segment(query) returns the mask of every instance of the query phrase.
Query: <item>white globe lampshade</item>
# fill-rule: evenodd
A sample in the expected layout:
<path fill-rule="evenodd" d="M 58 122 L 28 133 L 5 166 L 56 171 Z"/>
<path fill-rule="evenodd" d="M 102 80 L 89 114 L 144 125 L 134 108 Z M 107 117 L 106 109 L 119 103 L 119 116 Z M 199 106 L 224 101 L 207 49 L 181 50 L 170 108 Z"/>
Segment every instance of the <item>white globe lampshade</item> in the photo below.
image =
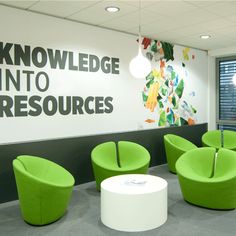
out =
<path fill-rule="evenodd" d="M 233 84 L 236 86 L 236 73 L 235 73 L 232 79 Z"/>
<path fill-rule="evenodd" d="M 151 71 L 151 64 L 149 60 L 145 57 L 143 55 L 140 46 L 139 49 L 138 55 L 131 60 L 129 66 L 130 73 L 136 78 L 145 78 Z"/>

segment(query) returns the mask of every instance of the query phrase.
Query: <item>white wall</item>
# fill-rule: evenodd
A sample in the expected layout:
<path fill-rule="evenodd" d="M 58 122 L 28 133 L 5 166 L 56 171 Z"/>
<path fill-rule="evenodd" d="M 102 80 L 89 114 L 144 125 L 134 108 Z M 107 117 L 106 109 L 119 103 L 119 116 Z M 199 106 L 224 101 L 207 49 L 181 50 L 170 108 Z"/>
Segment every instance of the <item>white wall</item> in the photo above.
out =
<path fill-rule="evenodd" d="M 144 121 L 148 118 L 158 119 L 158 110 L 151 114 L 143 105 L 142 92 L 146 82 L 145 79 L 138 80 L 133 78 L 128 69 L 129 62 L 137 53 L 136 37 L 130 35 L 72 22 L 1 6 L 0 11 L 1 41 L 4 45 L 8 43 L 19 44 L 23 46 L 29 45 L 32 49 L 36 47 L 64 51 L 69 51 L 74 53 L 76 63 L 78 53 L 96 54 L 99 58 L 105 56 L 119 58 L 119 74 L 106 74 L 101 71 L 95 73 L 69 70 L 51 69 L 48 63 L 44 68 L 38 68 L 33 65 L 29 67 L 23 65 L 7 65 L 5 60 L 0 64 L 2 85 L 0 95 L 13 97 L 21 95 L 30 97 L 36 95 L 43 97 L 52 95 L 56 97 L 61 96 L 80 96 L 84 98 L 92 96 L 112 97 L 113 112 L 106 114 L 87 114 L 67 115 L 63 116 L 57 113 L 51 117 L 42 113 L 40 116 L 6 117 L 0 117 L 0 128 L 1 132 L 0 143 L 6 143 L 76 136 L 80 136 L 106 133 L 130 131 L 140 129 L 158 128 L 157 123 L 148 123 Z M 196 123 L 207 122 L 207 96 L 208 92 L 207 69 L 207 56 L 205 51 L 191 49 L 191 55 L 195 54 L 195 60 L 185 61 L 186 67 L 182 68 L 183 56 L 183 47 L 175 46 L 175 61 L 166 63 L 173 66 L 180 77 L 185 80 L 185 90 L 182 100 L 186 100 L 190 104 L 196 108 Z M 27 78 L 22 74 L 22 70 L 30 70 L 36 73 L 42 70 L 48 74 L 50 81 L 49 89 L 44 92 L 38 91 L 34 85 L 34 75 L 32 78 L 31 91 L 27 91 L 26 86 Z M 12 86 L 8 92 L 5 85 L 5 72 L 8 68 L 13 74 L 19 69 L 21 88 L 19 92 Z M 189 94 L 194 91 L 195 97 Z M 15 56 L 11 50 L 11 57 Z M 23 107 L 29 105 L 24 102 Z M 29 108 L 22 108 L 24 112 Z"/>
<path fill-rule="evenodd" d="M 216 76 L 215 71 L 216 73 L 215 62 L 215 57 L 208 56 L 208 82 L 209 80 L 208 87 L 208 128 L 209 130 L 213 130 L 216 129 Z"/>

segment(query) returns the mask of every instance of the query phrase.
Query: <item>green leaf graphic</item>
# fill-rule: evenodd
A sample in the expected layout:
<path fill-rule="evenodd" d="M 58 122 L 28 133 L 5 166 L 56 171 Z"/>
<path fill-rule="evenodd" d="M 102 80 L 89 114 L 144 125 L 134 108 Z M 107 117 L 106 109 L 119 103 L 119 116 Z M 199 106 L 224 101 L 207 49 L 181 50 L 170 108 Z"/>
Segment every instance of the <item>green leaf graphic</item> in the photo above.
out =
<path fill-rule="evenodd" d="M 153 40 L 155 41 L 152 41 L 151 46 L 151 48 L 150 48 L 152 52 L 156 53 L 157 51 L 157 43 L 156 45 L 157 41 Z"/>
<path fill-rule="evenodd" d="M 180 121 L 181 125 L 188 125 L 188 123 L 184 118 L 180 117 Z"/>
<path fill-rule="evenodd" d="M 160 115 L 160 116 L 158 124 L 160 126 L 165 126 L 166 124 L 166 115 L 165 111 L 162 111 Z"/>
<path fill-rule="evenodd" d="M 162 87 L 161 92 L 165 97 L 167 94 L 167 89 L 163 88 Z"/>
<path fill-rule="evenodd" d="M 173 60 L 172 61 L 174 60 L 173 53 L 174 55 L 173 47 L 175 47 L 171 44 L 166 42 L 161 41 L 162 46 L 164 53 L 164 57 L 168 63 L 169 60 Z"/>
<path fill-rule="evenodd" d="M 176 105 L 176 97 L 174 95 L 172 98 L 172 103 L 175 108 Z"/>
<path fill-rule="evenodd" d="M 184 82 L 182 78 L 175 91 L 176 95 L 177 94 L 179 98 L 181 98 L 183 93 L 184 87 Z"/>
<path fill-rule="evenodd" d="M 146 83 L 146 86 L 149 90 L 150 86 L 151 85 L 154 83 L 154 79 L 152 79 Z"/>
<path fill-rule="evenodd" d="M 164 107 L 163 102 L 159 100 L 158 102 L 159 104 L 159 108 L 163 108 Z"/>
<path fill-rule="evenodd" d="M 167 121 L 171 126 L 174 122 L 174 115 L 175 114 L 171 113 L 167 115 Z"/>
<path fill-rule="evenodd" d="M 191 105 L 190 105 L 193 112 L 193 113 L 197 113 L 197 110 Z"/>
<path fill-rule="evenodd" d="M 148 98 L 148 96 L 143 92 L 142 91 L 143 102 L 146 102 Z"/>
<path fill-rule="evenodd" d="M 174 80 L 176 76 L 176 74 L 173 70 L 171 73 L 171 80 Z"/>

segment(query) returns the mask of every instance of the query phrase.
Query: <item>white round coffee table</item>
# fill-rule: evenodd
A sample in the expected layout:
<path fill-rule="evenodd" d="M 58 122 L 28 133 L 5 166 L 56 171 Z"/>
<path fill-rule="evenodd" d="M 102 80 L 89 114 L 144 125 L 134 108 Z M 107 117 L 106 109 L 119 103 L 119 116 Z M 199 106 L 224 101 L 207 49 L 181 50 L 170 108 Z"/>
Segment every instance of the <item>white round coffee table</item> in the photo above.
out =
<path fill-rule="evenodd" d="M 159 177 L 150 175 L 138 174 L 129 174 L 125 175 L 114 176 L 104 180 L 101 184 L 101 220 L 103 224 L 113 229 L 132 232 L 149 230 L 160 226 L 166 222 L 167 218 L 167 181 Z"/>

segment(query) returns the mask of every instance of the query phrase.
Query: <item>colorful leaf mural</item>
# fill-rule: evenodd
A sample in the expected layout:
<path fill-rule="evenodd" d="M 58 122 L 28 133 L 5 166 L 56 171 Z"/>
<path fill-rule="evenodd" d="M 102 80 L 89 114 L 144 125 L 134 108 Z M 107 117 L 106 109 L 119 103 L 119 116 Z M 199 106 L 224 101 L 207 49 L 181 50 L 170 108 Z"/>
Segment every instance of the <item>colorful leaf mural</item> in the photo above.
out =
<path fill-rule="evenodd" d="M 169 126 L 192 125 L 196 123 L 196 119 L 195 115 L 197 111 L 193 106 L 183 99 L 185 84 L 185 79 L 180 77 L 180 76 L 173 66 L 168 63 L 168 66 L 166 63 L 170 60 L 174 61 L 174 47 L 172 44 L 156 40 L 152 40 L 145 37 L 142 42 L 143 47 L 146 53 L 147 58 L 152 62 L 153 68 L 151 72 L 146 77 L 146 83 L 142 94 L 144 106 L 152 113 L 156 112 L 157 118 L 156 120 L 148 118 L 144 121 L 149 124 L 153 123 L 157 123 L 158 126 Z M 186 48 L 182 50 L 183 56 L 183 60 L 187 61 L 196 57 L 190 57 L 190 48 Z M 193 90 L 189 96 L 190 97 L 196 96 Z M 185 63 L 182 63 L 182 66 L 185 67 Z M 187 76 L 187 73 L 184 74 Z"/>
<path fill-rule="evenodd" d="M 174 60 L 174 49 L 173 51 L 174 46 L 172 44 L 165 42 L 156 40 L 152 40 L 147 38 L 143 38 L 142 43 L 143 47 L 146 51 L 147 48 L 148 50 L 146 53 L 147 58 L 150 60 L 158 61 L 161 59 L 165 59 L 167 63 L 170 60 Z"/>

